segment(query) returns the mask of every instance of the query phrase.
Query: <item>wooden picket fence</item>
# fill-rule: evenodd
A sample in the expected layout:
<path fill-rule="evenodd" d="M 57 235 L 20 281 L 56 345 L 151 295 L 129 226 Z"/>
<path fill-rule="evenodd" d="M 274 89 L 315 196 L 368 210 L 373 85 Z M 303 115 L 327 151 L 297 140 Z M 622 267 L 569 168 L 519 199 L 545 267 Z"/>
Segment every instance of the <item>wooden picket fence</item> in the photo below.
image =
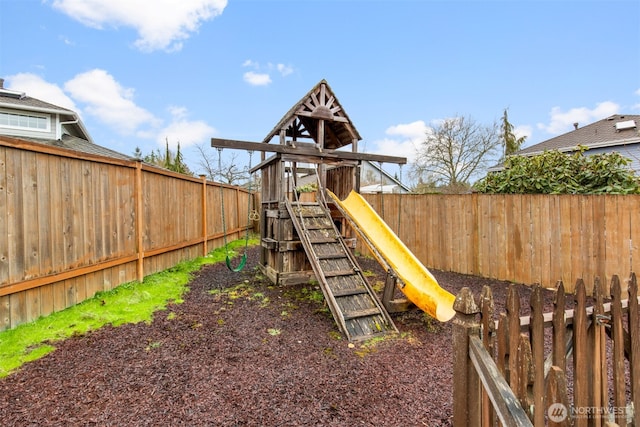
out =
<path fill-rule="evenodd" d="M 413 253 L 429 268 L 527 284 L 538 283 L 545 287 L 553 287 L 559 281 L 564 281 L 567 291 L 571 291 L 578 278 L 592 279 L 597 276 L 608 283 L 614 274 L 640 270 L 640 195 L 568 195 L 516 194 L 366 194 L 366 199 Z M 366 253 L 366 246 L 359 242 L 358 250 Z"/>
<path fill-rule="evenodd" d="M 493 294 L 489 287 L 484 287 L 477 304 L 468 288 L 463 288 L 456 298 L 453 338 L 454 360 L 453 427 L 472 426 L 527 426 L 640 426 L 640 305 L 636 275 L 632 274 L 628 282 L 628 294 L 623 292 L 619 277 L 613 276 L 609 290 L 597 279 L 593 284 L 593 297 L 587 298 L 585 282 L 577 280 L 574 294 L 565 294 L 564 285 L 559 282 L 552 311 L 544 314 L 542 292 L 550 292 L 538 286 L 533 288 L 530 297 L 530 315 L 521 316 L 520 298 L 514 285 L 509 286 L 505 307 L 506 312 L 495 315 Z"/>
<path fill-rule="evenodd" d="M 243 237 L 245 230 L 255 224 L 247 215 L 248 204 L 257 205 L 252 201 L 255 195 L 243 188 L 208 181 L 203 177 L 191 177 L 139 162 L 105 157 L 0 136 L 0 332 L 79 303 L 98 292 L 110 290 L 123 283 L 142 280 L 145 276 L 174 266 L 181 261 L 195 258 L 223 245 L 224 241 Z"/>

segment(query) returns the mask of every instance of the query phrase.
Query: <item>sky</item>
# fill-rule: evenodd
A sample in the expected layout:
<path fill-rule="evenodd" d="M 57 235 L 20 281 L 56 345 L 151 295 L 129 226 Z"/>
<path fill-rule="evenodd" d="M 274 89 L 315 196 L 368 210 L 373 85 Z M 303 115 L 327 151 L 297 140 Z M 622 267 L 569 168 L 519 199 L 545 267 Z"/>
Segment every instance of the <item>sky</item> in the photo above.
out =
<path fill-rule="evenodd" d="M 640 1 L 536 0 L 538 1 L 333 0 L 0 0 L 0 78 L 5 78 L 5 87 L 77 112 L 95 143 L 131 156 L 137 146 L 146 154 L 164 147 L 166 140 L 174 150 L 178 141 L 190 170 L 202 174 L 200 148 L 217 160 L 217 150 L 209 146 L 211 137 L 261 142 L 287 111 L 321 80 L 325 78 L 361 136 L 360 151 L 406 157 L 411 162 L 429 127 L 446 118 L 464 116 L 486 125 L 499 121 L 505 108 L 518 136 L 527 136 L 525 147 L 573 130 L 573 122 L 584 126 L 614 114 L 640 114 Z M 248 154 L 225 149 L 222 160 L 247 164 Z"/>

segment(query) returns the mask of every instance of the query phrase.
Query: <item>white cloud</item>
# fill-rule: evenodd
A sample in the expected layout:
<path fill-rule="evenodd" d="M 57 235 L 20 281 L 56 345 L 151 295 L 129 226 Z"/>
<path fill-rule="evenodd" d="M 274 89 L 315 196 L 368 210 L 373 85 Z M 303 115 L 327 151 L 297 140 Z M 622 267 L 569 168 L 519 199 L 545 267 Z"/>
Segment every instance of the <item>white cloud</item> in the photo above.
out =
<path fill-rule="evenodd" d="M 244 61 L 242 65 L 244 67 L 250 67 L 258 69 L 259 68 L 259 64 L 258 63 L 251 60 L 252 59 L 248 59 Z"/>
<path fill-rule="evenodd" d="M 245 73 L 244 73 L 243 77 L 244 81 L 254 86 L 264 86 L 270 84 L 272 81 L 269 74 L 263 73 L 257 73 L 250 71 Z"/>
<path fill-rule="evenodd" d="M 280 64 L 280 63 L 276 65 L 276 69 L 280 72 L 280 74 L 284 77 L 290 74 L 294 71 L 292 67 L 284 64 Z"/>
<path fill-rule="evenodd" d="M 215 134 L 216 130 L 203 121 L 191 121 L 187 120 L 188 112 L 185 107 L 170 106 L 169 110 L 173 117 L 172 122 L 166 127 L 158 132 L 156 140 L 160 146 L 164 147 L 167 140 L 171 150 L 176 150 L 178 141 L 182 149 L 196 144 L 205 142 Z"/>
<path fill-rule="evenodd" d="M 374 147 L 369 150 L 376 154 L 389 155 L 403 157 L 407 157 L 408 162 L 415 162 L 416 151 L 420 144 L 425 138 L 426 133 L 429 128 L 422 119 L 408 124 L 400 124 L 389 127 L 384 133 L 391 137 L 373 141 Z"/>
<path fill-rule="evenodd" d="M 573 130 L 573 124 L 578 123 L 582 126 L 586 125 L 610 116 L 617 113 L 621 107 L 617 104 L 610 101 L 606 101 L 597 104 L 594 109 L 589 109 L 585 107 L 573 108 L 565 112 L 558 107 L 553 107 L 550 113 L 550 124 L 539 123 L 536 127 L 554 135 L 558 135 Z"/>
<path fill-rule="evenodd" d="M 227 5 L 227 0 L 133 0 L 54 0 L 52 6 L 76 20 L 92 28 L 101 29 L 105 27 L 131 27 L 138 32 L 139 37 L 135 42 L 135 46 L 141 50 L 148 52 L 156 50 L 177 51 L 181 49 L 183 41 L 189 38 L 193 32 L 197 32 L 202 23 L 221 14 Z"/>
<path fill-rule="evenodd" d="M 186 107 L 180 106 L 171 106 L 167 108 L 174 119 L 175 120 L 180 120 L 186 118 L 188 114 L 188 109 L 187 111 Z"/>
<path fill-rule="evenodd" d="M 245 82 L 255 86 L 264 86 L 272 83 L 271 74 L 273 72 L 278 72 L 282 77 L 286 77 L 294 72 L 294 67 L 280 63 L 275 64 L 270 62 L 265 65 L 261 65 L 259 62 L 248 59 L 242 63 L 242 67 L 249 67 L 254 69 L 255 71 L 249 71 L 244 73 L 243 78 Z"/>
<path fill-rule="evenodd" d="M 412 140 L 422 141 L 425 137 L 425 133 L 428 131 L 428 127 L 423 120 L 419 120 L 414 122 L 406 124 L 401 124 L 389 127 L 385 133 L 392 136 L 398 136 L 411 139 Z"/>
<path fill-rule="evenodd" d="M 122 87 L 113 77 L 104 70 L 96 69 L 78 75 L 64 84 L 64 88 L 77 101 L 86 104 L 85 111 L 123 135 L 130 135 L 141 131 L 140 128 L 144 126 L 158 126 L 159 120 L 153 114 L 135 104 L 133 100 L 135 90 Z M 144 133 L 138 134 L 144 136 Z"/>
<path fill-rule="evenodd" d="M 640 96 L 640 89 L 639 89 L 635 91 L 635 94 Z"/>
<path fill-rule="evenodd" d="M 72 99 L 64 93 L 64 91 L 57 85 L 47 82 L 39 76 L 31 73 L 19 73 L 6 78 L 5 85 L 8 89 L 26 93 L 26 95 L 55 105 L 61 107 L 69 109 L 79 114 L 80 112 Z"/>
<path fill-rule="evenodd" d="M 71 46 L 75 46 L 75 42 L 74 42 L 70 39 L 67 37 L 63 35 L 60 35 L 58 38 L 66 45 Z"/>
<path fill-rule="evenodd" d="M 514 127 L 513 132 L 517 139 L 518 138 L 525 137 L 529 139 L 533 133 L 533 128 L 529 125 L 520 125 Z"/>

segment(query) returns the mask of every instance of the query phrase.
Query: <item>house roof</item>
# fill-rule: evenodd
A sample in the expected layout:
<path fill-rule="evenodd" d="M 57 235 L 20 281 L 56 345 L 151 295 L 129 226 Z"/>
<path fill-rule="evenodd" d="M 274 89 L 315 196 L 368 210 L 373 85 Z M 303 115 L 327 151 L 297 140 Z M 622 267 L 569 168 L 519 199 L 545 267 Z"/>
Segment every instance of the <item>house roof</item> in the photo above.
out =
<path fill-rule="evenodd" d="M 12 90 L 4 88 L 4 79 L 0 79 L 0 108 L 14 109 L 26 111 L 60 115 L 62 121 L 76 123 L 69 123 L 66 125 L 74 128 L 72 133 L 84 138 L 88 141 L 93 142 L 88 131 L 77 113 L 69 109 L 65 108 L 34 98 L 27 96 L 26 93 Z"/>
<path fill-rule="evenodd" d="M 406 192 L 410 192 L 411 190 L 410 188 L 390 174 L 378 165 L 373 162 L 365 160 L 363 163 L 367 163 L 371 167 L 377 171 L 377 173 L 382 173 L 389 180 L 394 183 L 392 186 L 397 186 Z M 376 184 L 366 187 L 372 187 L 377 185 L 379 187 L 380 184 Z M 361 187 L 361 189 L 365 187 Z"/>
<path fill-rule="evenodd" d="M 84 153 L 125 160 L 135 160 L 134 156 L 129 156 L 107 148 L 81 138 L 72 135 L 64 134 L 61 140 L 42 139 L 22 136 L 18 138 L 21 140 L 57 147 L 68 149 Z"/>
<path fill-rule="evenodd" d="M 328 149 L 337 149 L 362 139 L 360 135 L 337 99 L 327 82 L 323 79 L 317 84 L 287 112 L 264 139 L 263 143 L 269 143 L 274 137 L 279 136 L 281 131 L 285 130 L 285 135 L 294 139 L 301 138 L 310 138 L 318 142 L 318 121 L 325 120 L 325 136 L 324 147 Z"/>
<path fill-rule="evenodd" d="M 640 143 L 640 115 L 613 115 L 609 117 L 583 127 L 578 127 L 574 130 L 518 151 L 515 155 L 524 155 L 529 156 L 552 150 L 567 151 L 575 151 L 578 145 L 585 146 L 591 148 L 604 147 L 608 147 L 620 145 Z"/>
<path fill-rule="evenodd" d="M 41 138 L 25 136 L 14 137 L 26 141 L 69 149 L 85 153 L 98 155 L 125 160 L 132 160 L 133 157 L 125 155 L 94 143 L 78 115 L 74 111 L 34 98 L 28 96 L 23 92 L 11 90 L 4 88 L 4 79 L 0 79 L 0 108 L 60 115 L 60 121 L 66 121 L 66 133 L 62 134 L 60 139 Z"/>
<path fill-rule="evenodd" d="M 0 106 L 15 109 L 52 113 L 64 114 L 65 115 L 75 116 L 75 112 L 71 110 L 64 108 L 30 97 L 25 94 L 0 88 Z"/>

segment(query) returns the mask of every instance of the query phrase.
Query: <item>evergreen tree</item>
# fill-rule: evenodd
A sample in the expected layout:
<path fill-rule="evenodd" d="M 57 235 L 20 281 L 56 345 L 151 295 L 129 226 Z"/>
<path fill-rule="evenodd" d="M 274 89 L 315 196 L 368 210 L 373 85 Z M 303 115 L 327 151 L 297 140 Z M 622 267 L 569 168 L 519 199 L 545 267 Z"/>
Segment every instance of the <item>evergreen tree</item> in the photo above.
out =
<path fill-rule="evenodd" d="M 507 109 L 504 109 L 501 126 L 501 134 L 500 136 L 504 151 L 503 159 L 519 151 L 527 136 L 525 136 L 518 138 L 515 136 L 513 125 L 509 122 Z"/>
<path fill-rule="evenodd" d="M 180 148 L 180 144 L 178 141 L 176 155 L 171 151 L 167 139 L 165 146 L 164 155 L 158 149 L 143 157 L 143 160 L 148 163 L 176 172 L 191 176 L 194 175 L 185 162 Z"/>

